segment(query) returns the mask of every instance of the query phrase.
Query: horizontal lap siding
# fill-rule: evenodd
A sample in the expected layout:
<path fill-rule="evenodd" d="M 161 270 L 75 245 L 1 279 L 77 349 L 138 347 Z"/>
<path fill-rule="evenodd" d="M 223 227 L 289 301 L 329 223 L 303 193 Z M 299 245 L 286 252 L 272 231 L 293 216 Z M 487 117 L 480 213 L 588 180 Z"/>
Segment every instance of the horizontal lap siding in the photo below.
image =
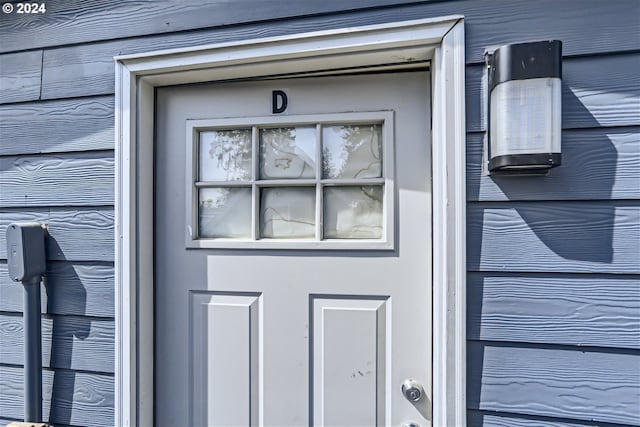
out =
<path fill-rule="evenodd" d="M 2 193 L 0 200 L 0 207 L 72 206 L 114 205 L 114 159 L 113 151 L 84 153 L 69 153 L 50 155 L 12 156 L 0 157 L 0 186 Z"/>
<path fill-rule="evenodd" d="M 468 410 L 468 426 L 473 427 L 481 426 L 488 427 L 621 427 L 621 424 L 604 423 L 600 421 L 596 421 L 584 420 L 580 421 L 561 418 L 519 414 L 490 411 Z"/>
<path fill-rule="evenodd" d="M 220 1 L 182 0 L 178 2 L 166 0 L 139 0 L 135 2 L 117 2 L 105 1 L 68 0 L 47 4 L 46 15 L 26 16 L 15 15 L 13 19 L 0 20 L 0 52 L 29 48 L 91 42 L 98 40 L 161 33 L 169 33 L 197 28 L 218 26 L 256 21 L 271 21 L 279 18 L 364 8 L 397 3 L 407 3 L 407 0 L 350 0 L 346 3 L 337 1 L 292 2 L 288 0 L 244 0 L 240 7 L 230 7 L 228 1 Z M 61 18 L 52 20 L 51 16 Z"/>
<path fill-rule="evenodd" d="M 42 360 L 45 367 L 108 373 L 113 373 L 115 360 L 113 343 L 115 335 L 113 319 L 102 319 L 77 316 L 51 316 L 47 315 L 42 318 Z M 24 332 L 22 316 L 0 312 L 0 340 L 2 347 L 0 354 L 0 365 L 22 365 L 24 358 Z"/>
<path fill-rule="evenodd" d="M 637 49 L 637 40 L 640 33 L 636 17 L 640 6 L 626 0 L 611 0 L 605 3 L 597 0 L 583 0 L 578 9 L 572 1 L 541 0 L 536 2 L 521 0 L 506 2 L 497 8 L 493 0 L 461 0 L 453 2 L 429 1 L 372 0 L 295 2 L 279 0 L 263 1 L 258 0 L 246 1 L 235 7 L 224 1 L 214 1 L 204 5 L 199 0 L 190 0 L 178 3 L 169 0 L 138 2 L 131 5 L 124 3 L 118 5 L 105 1 L 88 5 L 81 0 L 75 0 L 54 5 L 47 5 L 50 9 L 46 15 L 34 16 L 13 16 L 18 19 L 0 21 L 0 52 L 82 43 L 126 37 L 216 27 L 255 22 L 264 22 L 274 26 L 285 22 L 272 19 L 314 15 L 333 11 L 337 14 L 325 14 L 307 25 L 308 30 L 322 29 L 327 24 L 338 27 L 459 14 L 464 14 L 468 24 L 467 57 L 469 61 L 479 61 L 486 46 L 531 39 L 560 38 L 568 44 L 567 54 Z M 383 8 L 365 9 L 377 5 L 388 5 Z"/>
<path fill-rule="evenodd" d="M 597 347 L 602 346 L 640 350 L 640 276 L 589 274 L 556 274 L 471 272 L 468 276 L 467 299 L 473 303 L 468 306 L 467 339 L 478 340 L 568 345 Z"/>
<path fill-rule="evenodd" d="M 112 263 L 51 261 L 47 263 L 44 283 L 41 287 L 42 303 L 42 312 L 51 314 L 99 317 L 113 318 L 115 314 L 114 299 L 114 267 Z M 23 305 L 23 293 L 22 286 L 9 278 L 6 261 L 0 261 L 0 312 L 21 312 Z"/>
<path fill-rule="evenodd" d="M 0 427 L 5 427 L 9 425 L 10 423 L 15 422 L 20 422 L 22 421 L 21 417 L 20 419 L 12 419 L 0 416 Z M 57 423 L 55 427 L 74 427 L 68 425 Z"/>
<path fill-rule="evenodd" d="M 482 164 L 485 133 L 467 133 L 467 197 L 469 201 L 579 200 L 640 199 L 640 125 L 615 128 L 570 129 L 562 132 L 562 166 L 552 169 L 547 176 L 497 177 L 488 176 L 483 170 Z"/>
<path fill-rule="evenodd" d="M 73 99 L 26 103 L 0 106 L 0 134 L 4 143 L 0 144 L 0 155 L 12 155 L 100 150 L 112 150 L 114 146 L 114 96 L 102 96 L 79 99 Z"/>
<path fill-rule="evenodd" d="M 640 425 L 640 201 L 640 83 L 636 71 L 640 66 L 639 53 L 592 55 L 590 42 L 581 43 L 586 55 L 566 58 L 563 62 L 563 102 L 562 139 L 563 165 L 543 177 L 488 177 L 482 166 L 486 124 L 486 90 L 483 64 L 469 64 L 466 71 L 467 147 L 467 256 L 468 273 L 467 296 L 468 382 L 468 422 L 470 426 L 520 427 L 551 427 Z M 565 54 L 571 54 L 566 39 L 561 38 Z"/>
<path fill-rule="evenodd" d="M 10 280 L 7 272 L 5 231 L 8 224 L 17 221 L 41 221 L 48 225 L 47 266 L 42 287 L 44 392 L 43 411 L 44 419 L 61 426 L 110 426 L 114 421 L 115 309 L 114 304 L 114 215 L 113 206 L 114 162 L 114 96 L 39 101 L 41 84 L 42 51 L 0 56 L 1 102 L 20 102 L 0 106 L 0 417 L 7 420 L 21 420 L 23 415 L 23 349 L 24 333 L 21 312 L 23 308 L 23 290 L 21 285 Z M 38 90 L 7 91 L 5 74 L 16 77 L 11 68 L 21 68 L 21 85 L 34 84 Z M 25 67 L 27 58 L 38 62 L 31 68 Z M 38 71 L 30 79 L 24 78 L 31 69 Z M 21 62 L 10 63 L 17 55 Z"/>
<path fill-rule="evenodd" d="M 43 52 L 39 49 L 38 51 L 24 52 L 4 55 L 0 56 L 0 103 L 6 103 L 26 101 L 39 99 L 41 87 L 41 68 Z M 0 21 L 3 22 L 9 21 L 6 19 Z"/>
<path fill-rule="evenodd" d="M 472 342 L 468 342 L 468 382 L 467 397 L 469 407 L 475 409 L 580 420 L 636 425 L 640 419 L 640 359 L 637 353 L 583 350 L 542 346 L 533 347 L 510 343 Z"/>
<path fill-rule="evenodd" d="M 466 52 L 468 63 L 481 63 L 485 47 L 496 44 L 533 39 L 559 38 L 564 41 L 563 49 L 566 55 L 579 55 L 612 51 L 637 50 L 636 40 L 640 37 L 640 30 L 634 15 L 634 4 L 623 0 L 604 3 L 593 0 L 583 2 L 578 9 L 570 2 L 558 2 L 550 0 L 536 2 L 520 1 L 506 3 L 497 8 L 492 0 L 468 0 L 453 2 L 423 2 L 419 4 L 376 9 L 363 12 L 349 12 L 332 15 L 316 16 L 275 23 L 267 21 L 253 24 L 129 39 L 123 39 L 49 49 L 44 50 L 42 98 L 47 99 L 114 93 L 114 55 L 262 37 L 284 35 L 298 32 L 381 23 L 398 20 L 459 14 L 464 14 L 467 36 Z M 586 45 L 583 40 L 585 28 L 589 28 L 590 42 Z M 58 28 L 58 37 L 69 35 Z M 234 9 L 227 7 L 227 13 L 233 13 Z M 110 39 L 108 31 L 101 34 Z M 6 31 L 6 37 L 11 37 L 11 31 Z M 75 30 L 72 34 L 84 34 Z M 551 9 L 554 13 L 543 13 Z M 630 13 L 619 13 L 625 9 Z M 209 21 L 213 27 L 215 21 Z"/>
<path fill-rule="evenodd" d="M 546 202 L 520 202 L 470 203 L 467 208 L 467 266 L 470 271 L 589 273 L 600 272 L 607 273 L 640 274 L 640 201 L 600 201 Z"/>
<path fill-rule="evenodd" d="M 43 296 L 46 346 L 73 350 L 46 356 L 48 388 L 55 372 L 58 393 L 53 420 L 62 425 L 110 425 L 113 421 L 113 378 L 108 360 L 114 313 L 113 222 L 114 55 L 456 14 L 465 14 L 466 54 L 468 249 L 469 426 L 526 427 L 640 425 L 637 404 L 638 335 L 640 223 L 640 85 L 637 76 L 640 2 L 584 0 L 577 8 L 574 1 L 511 1 L 497 6 L 493 0 L 429 1 L 362 0 L 353 2 L 255 2 L 254 7 L 232 5 L 227 2 L 162 1 L 127 3 L 73 1 L 50 4 L 47 16 L 32 17 L 28 26 L 21 20 L 0 20 L 0 52 L 25 51 L 0 55 L 0 147 L 0 313 L 9 333 L 0 335 L 0 346 L 11 341 L 11 349 L 0 355 L 0 418 L 21 419 L 21 404 L 17 314 L 22 308 L 22 289 L 6 277 L 4 227 L 13 220 L 39 220 L 49 223 L 48 264 Z M 563 40 L 563 165 L 544 177 L 488 177 L 481 171 L 486 108 L 483 99 L 483 54 L 485 47 L 519 41 L 555 38 Z M 95 364 L 91 365 L 91 348 L 98 349 Z M 72 333 L 88 330 L 84 340 Z"/>
<path fill-rule="evenodd" d="M 11 222 L 26 221 L 39 221 L 47 224 L 46 256 L 48 260 L 91 261 L 114 261 L 114 216 L 113 207 L 93 206 L 92 207 L 70 208 L 61 207 L 41 208 L 0 208 L 0 259 L 6 259 L 6 228 Z"/>
<path fill-rule="evenodd" d="M 103 374 L 84 372 L 79 372 L 63 369 L 43 369 L 43 408 L 42 412 L 44 421 L 54 424 L 99 427 L 114 426 L 114 378 L 112 374 Z M 0 366 L 0 389 L 2 416 L 12 419 L 21 419 L 23 412 L 24 392 L 23 387 L 24 375 L 22 367 Z"/>
<path fill-rule="evenodd" d="M 640 53 L 627 53 L 623 54 L 564 58 L 562 66 L 562 129 L 625 126 L 640 125 L 640 79 L 638 79 L 636 70 L 640 68 Z M 484 65 L 468 65 L 466 71 L 466 98 L 467 132 L 485 131 L 486 127 L 486 118 L 487 108 L 484 95 L 486 89 L 483 81 Z"/>

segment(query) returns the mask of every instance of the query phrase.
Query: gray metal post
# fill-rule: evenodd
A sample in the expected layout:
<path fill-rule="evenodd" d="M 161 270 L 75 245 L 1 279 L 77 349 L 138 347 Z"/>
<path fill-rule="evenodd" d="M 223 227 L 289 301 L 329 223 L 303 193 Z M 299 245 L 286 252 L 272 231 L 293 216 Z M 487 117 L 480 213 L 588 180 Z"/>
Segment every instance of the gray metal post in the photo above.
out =
<path fill-rule="evenodd" d="M 7 228 L 6 238 L 8 261 L 8 273 L 12 280 L 22 282 L 24 289 L 24 299 L 23 316 L 25 336 L 24 344 L 25 360 L 24 364 L 25 384 L 25 394 L 24 417 L 25 421 L 39 423 L 42 417 L 42 367 L 41 344 L 41 304 L 40 283 L 46 270 L 46 253 L 45 248 L 46 226 L 37 222 L 11 223 Z"/>
<path fill-rule="evenodd" d="M 24 315 L 25 343 L 24 347 L 25 355 L 25 396 L 24 419 L 27 422 L 40 422 L 42 419 L 42 373 L 41 338 L 41 302 L 40 281 L 34 281 L 30 282 L 23 282 L 24 288 Z"/>

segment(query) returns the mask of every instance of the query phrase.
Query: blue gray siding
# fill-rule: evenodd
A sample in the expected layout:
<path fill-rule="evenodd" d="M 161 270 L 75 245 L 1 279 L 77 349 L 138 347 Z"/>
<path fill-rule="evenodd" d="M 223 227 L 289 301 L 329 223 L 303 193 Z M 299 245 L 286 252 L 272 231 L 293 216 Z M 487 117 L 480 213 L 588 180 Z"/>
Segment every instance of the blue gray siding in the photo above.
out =
<path fill-rule="evenodd" d="M 58 425 L 109 426 L 114 420 L 114 278 L 113 273 L 114 99 L 114 55 L 375 23 L 458 14 L 465 14 L 467 77 L 468 313 L 468 418 L 470 426 L 515 427 L 640 426 L 640 78 L 640 3 L 634 0 L 553 0 L 496 2 L 492 0 L 431 1 L 372 0 L 338 1 L 249 0 L 237 3 L 157 0 L 126 2 L 72 0 L 47 3 L 47 15 L 0 15 L 0 425 L 22 416 L 22 290 L 6 275 L 5 228 L 9 222 L 27 219 L 49 223 L 48 266 L 43 303 L 44 415 Z M 487 118 L 482 96 L 483 54 L 485 47 L 517 41 L 551 39 L 563 40 L 563 165 L 544 177 L 492 178 L 481 174 L 482 148 Z"/>

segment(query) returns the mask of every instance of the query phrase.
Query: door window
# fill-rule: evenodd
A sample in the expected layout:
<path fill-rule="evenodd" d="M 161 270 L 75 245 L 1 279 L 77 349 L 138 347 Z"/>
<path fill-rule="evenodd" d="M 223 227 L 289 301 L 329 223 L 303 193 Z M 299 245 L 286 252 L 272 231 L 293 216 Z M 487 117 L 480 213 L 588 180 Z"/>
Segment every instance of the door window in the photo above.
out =
<path fill-rule="evenodd" d="M 376 112 L 307 116 L 289 116 L 252 119 L 187 120 L 187 133 L 189 152 L 187 156 L 187 188 L 193 197 L 187 209 L 188 246 L 213 248 L 217 247 L 328 248 L 393 248 L 393 116 L 391 112 Z"/>

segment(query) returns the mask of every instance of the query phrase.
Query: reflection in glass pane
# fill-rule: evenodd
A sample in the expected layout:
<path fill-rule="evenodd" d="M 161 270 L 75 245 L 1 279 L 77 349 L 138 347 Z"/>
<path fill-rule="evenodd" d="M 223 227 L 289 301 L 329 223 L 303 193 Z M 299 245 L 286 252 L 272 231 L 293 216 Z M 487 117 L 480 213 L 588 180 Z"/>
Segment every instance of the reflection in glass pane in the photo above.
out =
<path fill-rule="evenodd" d="M 323 140 L 323 178 L 327 179 L 348 178 L 376 178 L 382 176 L 382 140 L 382 125 L 352 125 L 350 126 L 324 126 L 322 136 Z"/>
<path fill-rule="evenodd" d="M 316 152 L 316 126 L 307 127 L 296 127 L 265 129 L 260 129 L 260 179 L 307 178 L 315 178 Z"/>
<path fill-rule="evenodd" d="M 199 177 L 199 181 L 226 181 L 247 180 L 251 179 L 251 129 L 237 129 L 235 130 L 227 130 L 205 131 L 200 132 L 200 146 Z"/>
<path fill-rule="evenodd" d="M 260 219 L 260 235 L 264 238 L 315 238 L 315 188 L 301 187 L 290 187 L 288 188 L 265 188 L 261 190 Z"/>
<path fill-rule="evenodd" d="M 199 237 L 204 238 L 251 238 L 251 188 L 206 188 L 199 191 Z"/>
<path fill-rule="evenodd" d="M 324 238 L 361 239 L 376 239 L 382 237 L 383 219 L 383 186 L 351 186 L 347 187 L 324 187 L 324 227 L 323 232 Z"/>

